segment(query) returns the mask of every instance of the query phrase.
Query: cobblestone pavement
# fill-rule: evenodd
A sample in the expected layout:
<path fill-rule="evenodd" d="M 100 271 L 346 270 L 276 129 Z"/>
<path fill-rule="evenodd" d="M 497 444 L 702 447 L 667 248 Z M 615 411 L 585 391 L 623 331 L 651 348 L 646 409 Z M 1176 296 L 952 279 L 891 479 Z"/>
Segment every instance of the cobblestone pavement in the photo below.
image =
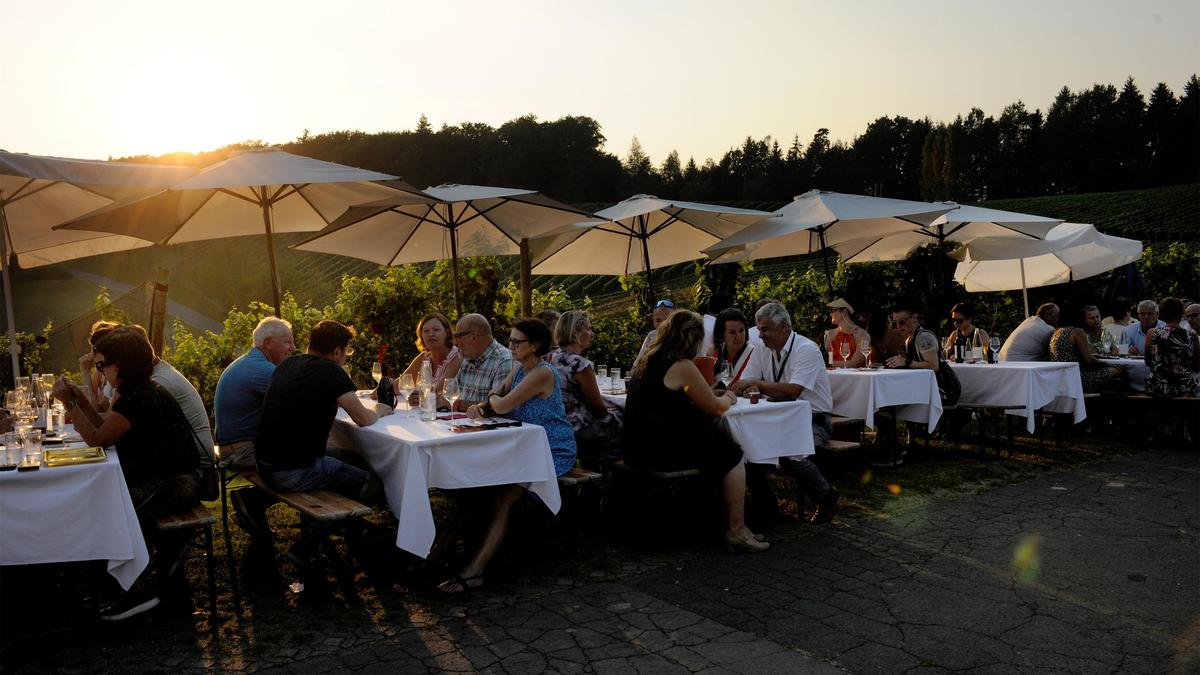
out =
<path fill-rule="evenodd" d="M 213 627 L 204 612 L 121 629 L 132 634 L 103 634 L 86 648 L 65 649 L 12 664 L 17 671 L 276 672 L 381 673 L 431 671 L 540 672 L 977 672 L 1200 672 L 1200 470 L 1196 453 L 1148 451 L 1096 461 L 984 492 L 894 511 L 889 520 L 850 516 L 827 528 L 790 524 L 775 528 L 769 553 L 733 557 L 704 547 L 662 546 L 650 552 L 624 551 L 610 560 L 586 561 L 571 575 L 552 562 L 524 579 L 499 579 L 487 592 L 449 599 L 399 584 L 370 567 L 314 605 L 270 584 L 250 593 L 240 613 L 224 605 Z"/>

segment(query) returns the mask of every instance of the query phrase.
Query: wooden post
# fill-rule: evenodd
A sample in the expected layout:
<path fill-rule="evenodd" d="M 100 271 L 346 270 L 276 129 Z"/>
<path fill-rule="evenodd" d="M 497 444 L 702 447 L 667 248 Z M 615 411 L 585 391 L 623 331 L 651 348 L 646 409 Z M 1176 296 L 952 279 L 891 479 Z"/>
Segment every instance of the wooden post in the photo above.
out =
<path fill-rule="evenodd" d="M 528 317 L 533 315 L 532 309 L 531 270 L 531 256 L 528 239 L 522 239 L 520 242 L 520 309 L 522 317 Z"/>
<path fill-rule="evenodd" d="M 167 301 L 169 270 L 161 267 L 157 269 L 151 295 L 149 329 L 149 338 L 156 354 L 161 355 L 163 351 L 165 327 L 165 313 Z"/>

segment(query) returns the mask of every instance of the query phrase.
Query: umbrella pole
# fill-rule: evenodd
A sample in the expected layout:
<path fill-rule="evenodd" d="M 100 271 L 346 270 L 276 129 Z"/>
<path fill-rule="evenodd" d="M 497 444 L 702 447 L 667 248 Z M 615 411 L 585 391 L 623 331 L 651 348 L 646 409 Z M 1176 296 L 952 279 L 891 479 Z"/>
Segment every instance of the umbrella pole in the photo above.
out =
<path fill-rule="evenodd" d="M 450 227 L 451 252 L 452 256 L 452 271 L 453 277 L 452 282 L 454 294 L 456 313 L 456 320 L 462 317 L 462 310 L 459 289 L 459 268 L 456 227 L 453 223 Z"/>
<path fill-rule="evenodd" d="M 649 298 L 649 303 L 655 302 L 648 245 L 648 236 L 646 232 L 646 216 L 639 216 L 640 226 L 641 232 L 639 237 L 642 245 L 643 261 L 646 275 L 647 287 Z"/>
<path fill-rule="evenodd" d="M 276 317 L 282 318 L 281 313 L 280 283 L 278 277 L 273 242 L 273 237 L 271 221 L 271 205 L 265 198 L 267 188 L 263 187 L 261 202 L 266 238 L 274 307 Z"/>
<path fill-rule="evenodd" d="M 528 317 L 533 315 L 532 309 L 531 290 L 531 256 L 529 243 L 529 239 L 521 239 L 520 244 L 520 310 L 523 317 Z"/>
<path fill-rule="evenodd" d="M 11 261 L 9 256 L 8 243 L 9 236 L 7 219 L 3 203 L 0 203 L 0 263 L 2 263 L 3 292 L 7 318 L 7 329 L 9 341 L 9 349 L 12 365 L 12 374 L 14 385 L 19 374 L 19 347 L 17 343 L 11 287 L 10 270 Z"/>
<path fill-rule="evenodd" d="M 1027 291 L 1025 273 L 1024 258 L 1020 258 L 1019 261 L 1021 277 L 1024 312 L 1026 317 L 1030 316 L 1028 295 Z"/>
<path fill-rule="evenodd" d="M 831 272 L 829 267 L 828 254 L 828 250 L 826 244 L 825 230 L 823 228 L 818 230 L 818 234 L 821 247 L 822 260 L 825 274 L 827 279 L 827 285 L 829 293 L 829 299 L 832 300 L 834 295 Z"/>

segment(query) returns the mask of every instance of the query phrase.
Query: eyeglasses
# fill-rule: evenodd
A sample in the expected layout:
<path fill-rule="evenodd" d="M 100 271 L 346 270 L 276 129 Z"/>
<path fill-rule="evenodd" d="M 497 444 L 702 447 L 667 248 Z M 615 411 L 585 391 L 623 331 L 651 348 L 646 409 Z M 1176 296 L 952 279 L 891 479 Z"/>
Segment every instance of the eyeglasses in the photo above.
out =
<path fill-rule="evenodd" d="M 1191 313 L 1188 313 L 1184 314 L 1184 318 L 1187 319 L 1191 319 L 1200 316 L 1200 312 L 1195 312 Z"/>
<path fill-rule="evenodd" d="M 530 342 L 530 339 L 509 338 L 507 342 L 510 347 L 514 347 L 519 345 L 523 343 Z"/>
<path fill-rule="evenodd" d="M 110 365 L 115 365 L 110 362 L 103 360 L 99 360 L 94 362 L 94 366 L 97 371 L 101 371 L 102 370 Z"/>
<path fill-rule="evenodd" d="M 677 307 L 673 301 L 667 299 L 663 299 L 657 301 L 655 305 L 655 309 L 662 307 L 665 307 L 670 309 L 674 309 Z"/>
<path fill-rule="evenodd" d="M 912 316 L 897 320 L 891 320 L 890 324 L 892 328 L 898 328 L 904 325 L 913 318 Z"/>
<path fill-rule="evenodd" d="M 952 318 L 952 323 L 956 324 L 957 325 L 963 323 L 967 319 L 963 318 Z"/>
<path fill-rule="evenodd" d="M 465 330 L 467 331 L 454 332 L 453 337 L 457 338 L 461 338 L 474 333 L 474 330 Z"/>

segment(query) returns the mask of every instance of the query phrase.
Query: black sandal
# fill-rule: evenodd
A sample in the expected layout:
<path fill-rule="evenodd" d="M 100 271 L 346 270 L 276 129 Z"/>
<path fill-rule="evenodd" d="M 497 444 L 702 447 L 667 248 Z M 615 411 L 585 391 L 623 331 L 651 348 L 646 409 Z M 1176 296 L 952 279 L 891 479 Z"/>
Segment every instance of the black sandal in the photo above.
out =
<path fill-rule="evenodd" d="M 460 574 L 456 574 L 439 584 L 436 588 L 441 592 L 450 595 L 466 593 L 483 587 L 483 574 L 468 577 L 464 577 Z M 460 590 L 451 591 L 442 587 L 451 582 L 457 584 Z M 480 580 L 478 584 L 472 585 L 468 582 L 476 580 Z"/>

